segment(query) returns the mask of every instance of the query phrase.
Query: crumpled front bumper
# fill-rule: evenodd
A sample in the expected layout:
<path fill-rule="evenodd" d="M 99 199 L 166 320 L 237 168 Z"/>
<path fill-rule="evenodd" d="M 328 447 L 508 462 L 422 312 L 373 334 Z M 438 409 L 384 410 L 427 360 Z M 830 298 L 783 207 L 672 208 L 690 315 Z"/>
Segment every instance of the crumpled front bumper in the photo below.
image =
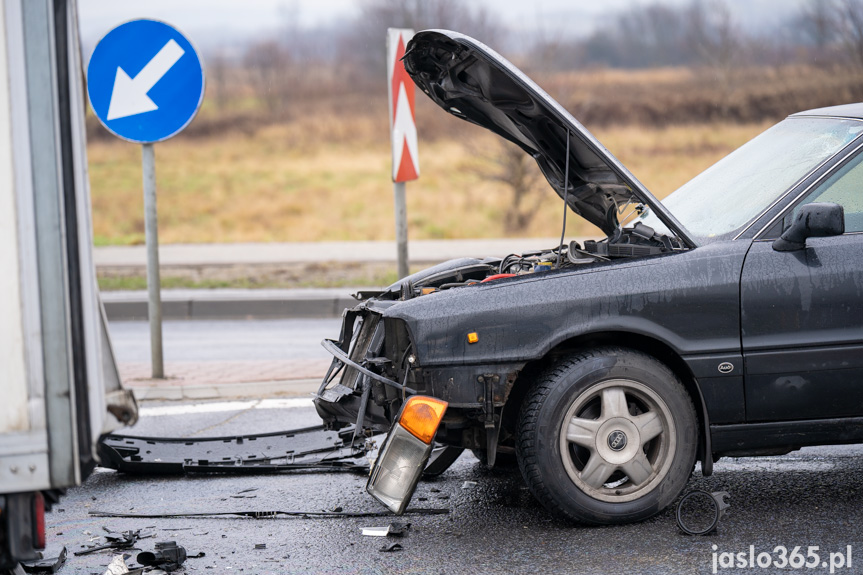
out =
<path fill-rule="evenodd" d="M 400 408 L 408 397 L 422 395 L 437 398 L 448 403 L 450 409 L 446 421 L 441 424 L 438 440 L 445 444 L 458 447 L 487 450 L 493 460 L 501 430 L 503 408 L 524 363 L 466 364 L 455 362 L 451 365 L 423 366 L 420 358 L 414 356 L 414 345 L 402 320 L 388 318 L 373 300 L 345 312 L 341 333 L 337 340 L 323 340 L 322 345 L 334 358 L 314 401 L 318 413 L 326 424 L 334 429 L 355 423 L 358 430 L 369 429 L 376 432 L 388 432 Z"/>
<path fill-rule="evenodd" d="M 358 431 L 364 427 L 386 433 L 402 401 L 409 395 L 414 395 L 417 391 L 385 374 L 394 371 L 382 353 L 385 328 L 380 311 L 369 309 L 373 302 L 366 302 L 344 313 L 341 331 L 338 340 L 328 339 L 322 340 L 322 346 L 333 355 L 333 360 L 319 388 L 314 401 L 318 413 L 326 423 L 335 427 L 356 423 Z"/>
<path fill-rule="evenodd" d="M 391 422 L 389 410 L 383 405 L 369 401 L 375 384 L 389 386 L 396 390 L 404 396 L 417 394 L 415 390 L 374 372 L 355 361 L 339 347 L 339 343 L 333 340 L 323 340 L 321 345 L 335 357 L 313 401 L 319 415 L 325 422 L 337 425 L 356 423 L 358 431 L 365 427 L 383 432 L 388 430 Z M 344 385 L 350 383 L 353 378 L 354 385 Z M 349 370 L 357 373 L 354 379 L 353 374 Z"/>

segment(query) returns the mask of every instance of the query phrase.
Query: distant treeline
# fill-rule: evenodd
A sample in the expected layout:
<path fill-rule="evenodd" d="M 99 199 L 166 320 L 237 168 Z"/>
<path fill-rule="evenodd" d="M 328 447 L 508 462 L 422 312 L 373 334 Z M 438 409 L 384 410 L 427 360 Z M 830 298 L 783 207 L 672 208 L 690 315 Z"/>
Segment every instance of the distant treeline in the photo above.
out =
<path fill-rule="evenodd" d="M 690 0 L 689 4 L 673 5 L 659 1 L 609 16 L 606 24 L 599 27 L 586 38 L 557 39 L 539 36 L 535 39 L 529 52 L 530 61 L 542 61 L 549 69 L 564 70 L 602 66 L 620 68 L 641 68 L 679 66 L 707 66 L 712 67 L 762 65 L 778 65 L 804 62 L 843 63 L 863 66 L 863 0 L 809 0 L 793 10 L 777 13 L 773 22 L 756 28 L 744 27 L 723 0 Z"/>
<path fill-rule="evenodd" d="M 185 133 L 192 137 L 210 137 L 234 131 L 250 133 L 271 123 L 294 123 L 314 114 L 319 139 L 342 138 L 387 141 L 384 33 L 388 27 L 455 29 L 480 39 L 512 59 L 588 126 L 622 124 L 662 125 L 714 121 L 752 122 L 775 120 L 798 110 L 863 100 L 863 0 L 811 0 L 777 17 L 772 28 L 757 33 L 740 25 L 724 0 L 693 0 L 683 5 L 661 2 L 633 7 L 624 13 L 611 14 L 591 35 L 581 38 L 541 31 L 526 39 L 505 28 L 493 13 L 463 0 L 363 0 L 357 21 L 322 31 L 299 28 L 295 18 L 286 18 L 279 33 L 264 35 L 230 51 L 212 51 L 204 54 L 208 80 L 204 110 Z M 467 126 L 462 122 L 446 120 L 434 106 L 420 97 L 417 121 L 423 139 L 449 138 Z M 91 139 L 108 134 L 93 121 L 88 126 Z M 348 128 L 361 118 L 368 118 L 360 135 Z"/>
<path fill-rule="evenodd" d="M 571 70 L 601 66 L 619 68 L 646 68 L 650 67 L 784 64 L 806 62 L 843 62 L 863 67 L 863 0 L 807 0 L 784 11 L 777 11 L 772 22 L 755 27 L 745 25 L 730 9 L 726 0 L 689 0 L 685 3 L 657 0 L 648 4 L 635 4 L 623 12 L 610 12 L 588 37 L 575 37 L 565 22 L 542 23 L 530 32 L 509 30 L 492 11 L 463 0 L 360 0 L 361 8 L 355 21 L 315 30 L 299 28 L 297 15 L 284 17 L 281 32 L 250 41 L 244 54 L 235 50 L 228 56 L 233 62 L 258 67 L 274 60 L 288 60 L 296 63 L 314 61 L 345 66 L 368 73 L 380 73 L 384 66 L 383 41 L 387 27 L 452 29 L 473 36 L 514 59 L 529 61 L 532 65 L 555 70 Z M 224 58 L 227 54 L 217 53 L 207 57 Z"/>

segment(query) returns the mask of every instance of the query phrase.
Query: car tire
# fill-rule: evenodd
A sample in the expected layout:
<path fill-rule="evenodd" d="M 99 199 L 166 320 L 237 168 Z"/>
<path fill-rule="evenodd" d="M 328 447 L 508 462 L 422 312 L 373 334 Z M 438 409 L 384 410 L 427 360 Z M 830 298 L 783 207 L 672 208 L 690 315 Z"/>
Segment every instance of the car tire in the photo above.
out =
<path fill-rule="evenodd" d="M 522 404 L 517 427 L 516 452 L 520 470 L 530 491 L 551 512 L 572 521 L 587 524 L 618 524 L 643 520 L 657 514 L 674 501 L 686 485 L 695 460 L 699 436 L 695 411 L 690 396 L 673 372 L 654 357 L 631 349 L 603 347 L 570 356 L 555 363 L 537 379 Z"/>

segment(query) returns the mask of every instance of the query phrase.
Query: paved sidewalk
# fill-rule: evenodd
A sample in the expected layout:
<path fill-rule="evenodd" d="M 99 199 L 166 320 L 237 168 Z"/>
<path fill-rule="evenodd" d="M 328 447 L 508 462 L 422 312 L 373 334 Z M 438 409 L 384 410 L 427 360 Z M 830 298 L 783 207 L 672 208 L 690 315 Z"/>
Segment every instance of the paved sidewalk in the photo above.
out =
<path fill-rule="evenodd" d="M 159 253 L 160 265 L 164 267 L 181 266 L 204 266 L 245 264 L 249 265 L 260 264 L 338 262 L 397 262 L 395 241 L 339 242 L 251 243 L 217 244 L 170 244 L 160 246 Z M 436 240 L 415 240 L 409 242 L 409 258 L 411 263 L 436 263 L 459 257 L 471 257 L 504 256 L 511 253 L 551 248 L 559 243 L 559 238 L 514 238 L 492 239 Z M 96 268 L 146 267 L 146 246 L 109 246 L 93 248 Z"/>
<path fill-rule="evenodd" d="M 170 362 L 165 364 L 166 379 L 152 379 L 150 363 L 121 363 L 118 368 L 125 387 L 133 390 L 138 400 L 184 400 L 280 397 L 307 397 L 316 391 L 329 365 L 329 360 L 310 359 L 306 360 L 261 361 Z"/>

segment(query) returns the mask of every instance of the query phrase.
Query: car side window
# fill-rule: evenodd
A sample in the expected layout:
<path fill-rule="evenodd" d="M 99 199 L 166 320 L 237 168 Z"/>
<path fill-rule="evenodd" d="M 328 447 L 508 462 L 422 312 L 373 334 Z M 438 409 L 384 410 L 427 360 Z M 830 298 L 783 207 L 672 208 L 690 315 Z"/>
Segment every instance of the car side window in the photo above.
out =
<path fill-rule="evenodd" d="M 856 232 L 863 232 L 863 154 L 858 154 L 809 194 L 794 210 L 794 217 L 802 205 L 814 202 L 830 202 L 842 205 L 845 212 L 845 233 Z M 785 219 L 789 222 L 794 220 L 790 218 Z"/>

